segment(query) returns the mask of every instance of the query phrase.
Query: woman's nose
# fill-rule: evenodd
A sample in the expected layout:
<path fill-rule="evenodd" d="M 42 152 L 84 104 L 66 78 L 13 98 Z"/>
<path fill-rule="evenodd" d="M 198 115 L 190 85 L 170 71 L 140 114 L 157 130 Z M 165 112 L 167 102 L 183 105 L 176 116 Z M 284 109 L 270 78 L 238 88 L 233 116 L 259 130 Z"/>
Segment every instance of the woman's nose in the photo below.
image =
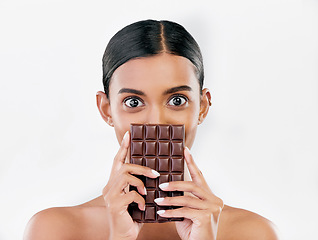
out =
<path fill-rule="evenodd" d="M 147 114 L 146 119 L 146 123 L 151 124 L 166 124 L 167 122 L 164 110 L 159 107 L 153 106 Z"/>

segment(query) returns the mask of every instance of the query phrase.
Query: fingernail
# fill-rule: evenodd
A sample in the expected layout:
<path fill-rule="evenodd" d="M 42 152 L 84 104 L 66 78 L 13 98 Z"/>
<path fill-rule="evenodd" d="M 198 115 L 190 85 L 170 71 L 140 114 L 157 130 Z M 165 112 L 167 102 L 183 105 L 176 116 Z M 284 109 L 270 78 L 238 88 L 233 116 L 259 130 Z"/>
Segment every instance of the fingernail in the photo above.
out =
<path fill-rule="evenodd" d="M 142 209 L 139 210 L 145 211 L 146 206 L 144 205 Z"/>
<path fill-rule="evenodd" d="M 147 195 L 147 191 L 145 187 L 144 188 L 144 192 L 145 194 L 143 195 Z"/>
<path fill-rule="evenodd" d="M 185 147 L 185 152 L 184 150 L 185 157 L 185 159 L 188 163 L 188 161 L 191 156 L 190 150 L 187 148 L 189 147 Z"/>
<path fill-rule="evenodd" d="M 187 147 L 185 147 L 185 150 L 189 153 L 187 154 L 191 154 L 189 148 Z"/>
<path fill-rule="evenodd" d="M 154 203 L 158 203 L 156 204 L 163 202 L 164 198 L 157 198 L 153 200 L 156 202 Z"/>
<path fill-rule="evenodd" d="M 126 145 L 127 145 L 128 139 L 128 132 L 130 131 L 126 131 L 126 133 L 124 135 L 122 142 L 123 143 Z"/>
<path fill-rule="evenodd" d="M 128 132 L 130 131 L 126 131 L 123 138 L 126 140 L 127 136 L 128 138 Z"/>
<path fill-rule="evenodd" d="M 157 177 L 160 176 L 160 173 L 155 170 L 151 169 L 153 170 L 151 170 L 153 174 L 157 176 Z"/>
<path fill-rule="evenodd" d="M 166 211 L 164 210 L 158 210 L 157 213 L 158 214 L 160 215 L 164 213 Z"/>
<path fill-rule="evenodd" d="M 159 185 L 159 188 L 163 189 L 168 187 L 169 183 L 163 183 Z"/>
<path fill-rule="evenodd" d="M 122 141 L 123 143 L 127 135 L 128 131 L 126 131 L 123 137 Z"/>

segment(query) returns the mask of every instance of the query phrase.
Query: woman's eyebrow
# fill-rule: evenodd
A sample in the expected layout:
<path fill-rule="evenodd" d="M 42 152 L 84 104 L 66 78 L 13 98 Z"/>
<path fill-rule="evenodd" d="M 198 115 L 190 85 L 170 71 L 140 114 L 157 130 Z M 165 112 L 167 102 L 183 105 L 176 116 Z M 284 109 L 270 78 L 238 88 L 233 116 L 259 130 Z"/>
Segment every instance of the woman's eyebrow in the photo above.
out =
<path fill-rule="evenodd" d="M 181 85 L 181 86 L 174 87 L 167 90 L 163 93 L 165 95 L 173 93 L 180 91 L 192 91 L 192 88 L 189 86 L 185 85 Z"/>
<path fill-rule="evenodd" d="M 123 93 L 131 93 L 139 95 L 145 96 L 145 93 L 139 90 L 127 88 L 122 88 L 118 93 L 118 94 Z"/>
<path fill-rule="evenodd" d="M 164 91 L 163 95 L 165 95 L 173 93 L 180 91 L 192 91 L 192 88 L 189 86 L 185 85 L 181 85 L 181 86 L 174 87 L 166 90 L 167 91 Z M 131 93 L 143 96 L 147 95 L 145 93 L 139 90 L 128 88 L 123 88 L 119 90 L 118 94 L 125 93 Z"/>

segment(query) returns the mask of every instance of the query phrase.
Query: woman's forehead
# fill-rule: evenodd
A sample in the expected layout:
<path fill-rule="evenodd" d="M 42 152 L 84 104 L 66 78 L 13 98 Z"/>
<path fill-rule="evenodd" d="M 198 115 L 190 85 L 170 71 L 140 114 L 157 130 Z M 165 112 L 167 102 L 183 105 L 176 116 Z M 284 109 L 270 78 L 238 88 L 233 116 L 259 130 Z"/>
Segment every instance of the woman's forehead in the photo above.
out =
<path fill-rule="evenodd" d="M 170 54 L 160 54 L 155 56 L 132 59 L 120 66 L 114 73 L 110 82 L 110 92 L 114 91 L 118 91 L 122 88 L 134 88 L 146 90 L 149 89 L 150 91 L 174 87 L 185 85 L 190 86 L 195 91 L 199 89 L 199 83 L 196 74 L 194 65 L 186 58 Z"/>

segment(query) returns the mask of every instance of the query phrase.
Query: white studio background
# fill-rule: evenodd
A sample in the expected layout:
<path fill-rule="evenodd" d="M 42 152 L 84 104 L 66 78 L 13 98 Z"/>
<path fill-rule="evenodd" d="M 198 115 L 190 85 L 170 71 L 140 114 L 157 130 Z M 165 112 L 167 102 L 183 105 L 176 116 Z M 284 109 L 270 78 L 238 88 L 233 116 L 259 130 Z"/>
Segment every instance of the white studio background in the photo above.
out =
<path fill-rule="evenodd" d="M 276 0 L 162 1 L 114 1 L 0 0 L 0 97 L 1 101 L 0 150 L 0 240 L 22 239 L 23 232 L 28 220 L 37 212 L 49 207 L 78 205 L 98 196 L 107 182 L 113 157 L 117 151 L 118 145 L 113 129 L 104 123 L 96 107 L 95 93 L 102 88 L 102 74 L 101 61 L 107 42 L 121 28 L 135 21 L 146 19 L 168 19 L 182 24 L 195 38 L 201 47 L 205 62 L 206 86 L 211 89 L 213 105 L 206 120 L 199 128 L 192 152 L 197 163 L 215 193 L 224 200 L 225 204 L 253 211 L 273 221 L 278 227 L 284 240 L 318 239 L 317 225 L 318 175 L 318 2 L 314 0 Z"/>

